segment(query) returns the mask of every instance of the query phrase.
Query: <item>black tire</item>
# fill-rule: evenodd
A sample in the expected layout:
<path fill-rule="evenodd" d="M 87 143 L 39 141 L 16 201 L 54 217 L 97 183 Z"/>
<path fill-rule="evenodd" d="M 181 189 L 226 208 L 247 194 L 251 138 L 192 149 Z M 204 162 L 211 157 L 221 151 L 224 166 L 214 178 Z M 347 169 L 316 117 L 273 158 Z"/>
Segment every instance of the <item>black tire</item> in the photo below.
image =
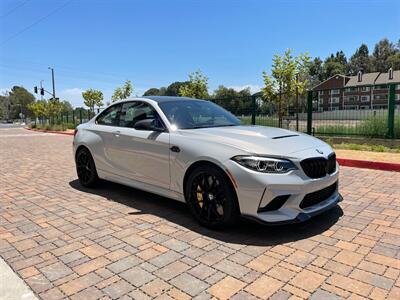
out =
<path fill-rule="evenodd" d="M 187 180 L 185 188 L 185 199 L 190 210 L 199 223 L 206 227 L 214 229 L 226 228 L 236 223 L 240 215 L 239 207 L 235 191 L 230 180 L 222 170 L 217 167 L 209 165 L 204 165 L 198 167 L 191 172 Z"/>
<path fill-rule="evenodd" d="M 93 158 L 91 154 L 87 148 L 81 148 L 76 155 L 76 169 L 79 181 L 82 186 L 87 187 L 94 187 L 99 180 L 97 172 Z"/>

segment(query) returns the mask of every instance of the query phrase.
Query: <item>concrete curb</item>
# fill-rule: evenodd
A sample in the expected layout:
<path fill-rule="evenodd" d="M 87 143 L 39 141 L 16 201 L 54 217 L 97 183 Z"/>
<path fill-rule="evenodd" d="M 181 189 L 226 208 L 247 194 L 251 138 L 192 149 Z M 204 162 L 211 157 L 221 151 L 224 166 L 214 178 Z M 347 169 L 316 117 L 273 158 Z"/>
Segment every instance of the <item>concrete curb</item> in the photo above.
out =
<path fill-rule="evenodd" d="M 337 160 L 340 166 L 345 166 L 349 167 L 362 168 L 373 169 L 377 170 L 390 171 L 400 172 L 400 163 L 393 163 L 383 162 L 369 161 L 350 159 L 341 158 L 337 158 Z"/>
<path fill-rule="evenodd" d="M 0 300 L 38 300 L 38 299 L 28 285 L 18 276 L 16 272 L 15 273 L 9 265 L 0 257 Z"/>
<path fill-rule="evenodd" d="M 69 135 L 73 136 L 74 134 L 73 132 L 69 132 L 57 131 L 47 130 L 37 129 L 29 128 L 25 127 L 25 129 L 38 132 L 51 133 L 61 134 L 65 135 Z"/>
<path fill-rule="evenodd" d="M 369 161 L 351 159 L 341 158 L 337 158 L 337 160 L 340 166 L 345 166 L 349 167 L 362 168 L 373 169 L 377 170 L 390 171 L 400 172 L 400 163 L 389 163 L 385 162 Z M 51 131 L 26 128 L 26 129 L 34 131 L 52 133 L 67 135 L 69 135 L 73 136 L 74 134 L 71 132 Z"/>

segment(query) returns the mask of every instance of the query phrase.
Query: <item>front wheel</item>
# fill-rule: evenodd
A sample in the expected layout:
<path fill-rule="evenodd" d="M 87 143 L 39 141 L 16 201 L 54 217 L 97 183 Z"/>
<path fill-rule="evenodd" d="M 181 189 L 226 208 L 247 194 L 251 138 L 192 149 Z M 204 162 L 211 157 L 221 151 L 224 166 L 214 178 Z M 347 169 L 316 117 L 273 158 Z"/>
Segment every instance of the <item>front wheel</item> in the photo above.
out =
<path fill-rule="evenodd" d="M 98 179 L 98 177 L 94 161 L 88 149 L 84 148 L 83 148 L 78 151 L 78 152 L 76 156 L 76 168 L 79 181 L 82 186 L 87 187 L 92 187 L 97 183 Z"/>
<path fill-rule="evenodd" d="M 233 225 L 237 220 L 239 216 L 239 207 L 235 191 L 229 179 L 223 171 L 216 167 L 208 166 L 201 166 L 197 168 L 190 174 L 185 187 L 185 199 L 192 213 L 199 222 L 204 226 L 216 229 Z"/>

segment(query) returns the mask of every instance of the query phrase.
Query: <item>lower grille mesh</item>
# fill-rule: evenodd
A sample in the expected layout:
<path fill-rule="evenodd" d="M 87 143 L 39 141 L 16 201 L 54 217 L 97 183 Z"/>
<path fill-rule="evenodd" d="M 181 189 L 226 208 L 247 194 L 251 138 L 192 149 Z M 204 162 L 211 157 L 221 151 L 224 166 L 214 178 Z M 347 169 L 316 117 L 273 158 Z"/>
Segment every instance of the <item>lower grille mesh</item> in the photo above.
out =
<path fill-rule="evenodd" d="M 327 199 L 333 195 L 337 188 L 337 182 L 334 183 L 334 184 L 318 191 L 311 193 L 310 193 L 305 196 L 300 204 L 300 208 L 304 209 L 305 208 L 315 205 Z"/>

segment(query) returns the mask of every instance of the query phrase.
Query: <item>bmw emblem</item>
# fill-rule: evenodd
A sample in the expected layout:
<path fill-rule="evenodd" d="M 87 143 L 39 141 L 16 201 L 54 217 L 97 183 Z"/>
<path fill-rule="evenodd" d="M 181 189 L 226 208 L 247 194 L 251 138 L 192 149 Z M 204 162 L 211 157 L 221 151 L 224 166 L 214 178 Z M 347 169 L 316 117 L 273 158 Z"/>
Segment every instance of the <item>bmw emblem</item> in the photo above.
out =
<path fill-rule="evenodd" d="M 322 155 L 323 153 L 324 152 L 318 149 L 316 149 L 317 152 Z"/>

